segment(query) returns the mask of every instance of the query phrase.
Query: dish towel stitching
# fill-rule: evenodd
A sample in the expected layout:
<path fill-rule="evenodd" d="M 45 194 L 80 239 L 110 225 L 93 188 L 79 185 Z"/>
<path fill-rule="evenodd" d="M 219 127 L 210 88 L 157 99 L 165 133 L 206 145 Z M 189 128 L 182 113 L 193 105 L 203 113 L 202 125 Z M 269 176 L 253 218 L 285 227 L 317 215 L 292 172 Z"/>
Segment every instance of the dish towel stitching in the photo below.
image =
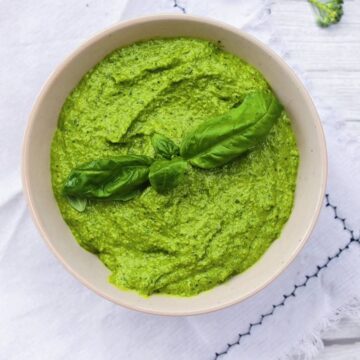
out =
<path fill-rule="evenodd" d="M 183 14 L 186 14 L 186 8 L 184 6 L 180 5 L 178 1 L 177 0 L 173 0 L 173 4 L 174 2 L 173 6 L 174 8 L 178 8 Z"/>
<path fill-rule="evenodd" d="M 225 350 L 215 353 L 214 360 L 218 359 L 225 356 L 231 348 L 235 346 L 240 345 L 241 339 L 247 336 L 250 336 L 253 328 L 254 327 L 262 325 L 265 318 L 272 316 L 277 308 L 284 306 L 288 298 L 296 296 L 296 292 L 299 288 L 306 287 L 310 279 L 317 278 L 320 272 L 328 266 L 334 259 L 339 257 L 345 250 L 349 249 L 350 245 L 355 242 L 359 244 L 360 237 L 354 238 L 354 231 L 348 226 L 346 222 L 346 218 L 342 218 L 338 216 L 337 207 L 330 202 L 330 195 L 326 193 L 325 198 L 325 207 L 330 207 L 333 211 L 334 219 L 341 222 L 343 226 L 343 230 L 347 232 L 350 237 L 348 242 L 344 246 L 339 248 L 337 252 L 333 256 L 328 256 L 326 260 L 322 265 L 318 265 L 316 270 L 313 274 L 305 276 L 305 281 L 300 284 L 295 284 L 291 292 L 282 296 L 282 301 L 276 304 L 272 304 L 272 310 L 266 313 L 262 314 L 257 322 L 249 324 L 247 331 L 238 334 L 236 341 L 227 344 Z"/>

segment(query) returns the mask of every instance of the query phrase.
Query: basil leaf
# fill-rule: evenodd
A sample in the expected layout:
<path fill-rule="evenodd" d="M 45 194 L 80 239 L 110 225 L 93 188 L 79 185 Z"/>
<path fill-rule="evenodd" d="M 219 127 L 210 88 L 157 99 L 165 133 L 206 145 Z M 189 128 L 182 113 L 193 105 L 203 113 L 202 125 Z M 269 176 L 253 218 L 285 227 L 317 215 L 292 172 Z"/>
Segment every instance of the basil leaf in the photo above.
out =
<path fill-rule="evenodd" d="M 150 168 L 149 178 L 151 186 L 159 193 L 164 193 L 176 187 L 180 183 L 185 172 L 187 168 L 187 162 L 180 158 L 178 158 L 171 160 L 158 160 L 153 163 Z"/>
<path fill-rule="evenodd" d="M 68 198 L 85 199 L 114 200 L 118 200 L 127 201 L 139 194 L 148 183 L 149 168 L 153 161 L 150 157 L 137 155 L 126 155 L 113 158 L 95 160 L 91 162 L 83 164 L 72 170 L 63 187 L 63 192 Z"/>
<path fill-rule="evenodd" d="M 87 203 L 87 199 L 83 198 L 77 198 L 68 196 L 67 199 L 69 203 L 73 208 L 79 212 L 83 212 L 85 210 Z"/>
<path fill-rule="evenodd" d="M 283 107 L 276 98 L 270 91 L 259 91 L 247 95 L 241 105 L 224 114 L 217 116 L 205 121 L 186 136 L 183 141 L 180 148 L 180 153 L 183 158 L 188 160 L 193 165 L 205 169 L 209 169 L 221 166 L 227 163 L 242 154 L 255 148 L 267 135 L 275 122 L 279 117 L 282 111 Z"/>
<path fill-rule="evenodd" d="M 154 134 L 151 141 L 155 151 L 155 154 L 157 154 L 167 159 L 170 159 L 175 156 L 179 155 L 179 151 L 180 151 L 179 147 L 170 139 L 162 135 L 158 134 Z"/>

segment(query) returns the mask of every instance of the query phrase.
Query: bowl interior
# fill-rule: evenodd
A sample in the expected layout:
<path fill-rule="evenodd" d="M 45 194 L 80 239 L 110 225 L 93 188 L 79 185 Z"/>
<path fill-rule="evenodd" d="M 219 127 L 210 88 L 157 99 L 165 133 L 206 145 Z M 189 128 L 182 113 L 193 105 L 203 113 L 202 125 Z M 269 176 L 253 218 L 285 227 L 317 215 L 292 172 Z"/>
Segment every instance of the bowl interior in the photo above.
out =
<path fill-rule="evenodd" d="M 72 274 L 93 290 L 116 303 L 135 309 L 152 313 L 174 315 L 184 315 L 200 313 L 216 310 L 240 301 L 255 293 L 274 279 L 296 255 L 307 239 L 317 217 L 324 193 L 326 178 L 326 150 L 321 126 L 315 109 L 306 91 L 289 67 L 274 53 L 255 39 L 233 28 L 208 19 L 172 15 L 143 18 L 120 24 L 96 36 L 82 46 L 63 63 L 53 74 L 45 85 L 34 107 L 25 138 L 23 165 L 23 174 L 25 189 L 34 218 L 42 234 L 54 252 Z M 62 218 L 52 192 L 50 174 L 50 148 L 52 137 L 56 128 L 58 115 L 64 100 L 86 72 L 113 50 L 137 41 L 157 37 L 173 37 L 176 36 L 190 36 L 216 41 L 220 40 L 225 50 L 237 55 L 256 67 L 262 72 L 284 105 L 291 117 L 300 153 L 300 163 L 294 209 L 280 237 L 257 263 L 248 270 L 212 290 L 190 298 L 171 297 L 157 295 L 146 299 L 131 291 L 120 291 L 108 283 L 109 272 L 95 256 L 82 249 L 77 243 Z"/>

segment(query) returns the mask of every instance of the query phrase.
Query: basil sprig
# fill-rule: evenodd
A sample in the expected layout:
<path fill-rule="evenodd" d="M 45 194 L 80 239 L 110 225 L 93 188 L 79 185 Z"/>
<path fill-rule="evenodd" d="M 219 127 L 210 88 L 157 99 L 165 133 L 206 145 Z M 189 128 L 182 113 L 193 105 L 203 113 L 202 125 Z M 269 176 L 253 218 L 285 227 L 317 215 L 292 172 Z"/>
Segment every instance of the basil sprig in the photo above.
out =
<path fill-rule="evenodd" d="M 179 146 L 178 146 L 170 139 L 160 134 L 154 134 L 151 141 L 156 155 L 158 155 L 164 158 L 169 159 L 173 158 L 174 156 L 178 156 L 180 152 Z"/>
<path fill-rule="evenodd" d="M 79 212 L 83 212 L 86 208 L 87 204 L 87 200 L 86 198 L 82 198 L 76 197 L 68 196 L 66 197 L 69 203 L 73 208 Z"/>
<path fill-rule="evenodd" d="M 205 169 L 210 169 L 221 166 L 248 151 L 255 148 L 266 136 L 275 122 L 282 112 L 282 106 L 276 98 L 270 91 L 266 92 L 254 92 L 247 96 L 239 107 L 235 108 L 224 114 L 212 118 L 202 123 L 187 135 L 183 140 L 181 144 L 180 154 L 183 158 L 188 160 L 193 165 Z"/>
<path fill-rule="evenodd" d="M 174 188 L 180 183 L 187 168 L 187 161 L 180 158 L 176 158 L 171 160 L 158 160 L 153 163 L 150 168 L 149 178 L 151 186 L 159 193 L 165 193 Z"/>
<path fill-rule="evenodd" d="M 181 181 L 189 163 L 194 166 L 204 169 L 212 169 L 223 165 L 245 153 L 254 149 L 264 140 L 283 110 L 282 106 L 273 94 L 269 91 L 258 91 L 247 95 L 239 107 L 235 108 L 224 114 L 206 120 L 186 135 L 179 148 L 171 139 L 159 134 L 155 134 L 152 139 L 155 155 L 162 158 L 155 160 L 147 156 L 139 155 L 125 155 L 112 158 L 95 160 L 81 165 L 72 170 L 63 187 L 63 192 L 72 207 L 79 211 L 84 211 L 88 199 L 128 201 L 138 195 L 149 184 L 159 193 L 165 193 L 176 187 Z"/>
<path fill-rule="evenodd" d="M 68 197 L 70 204 L 79 211 L 84 211 L 87 199 L 110 200 L 116 200 L 127 201 L 133 198 L 140 193 L 147 185 L 149 181 L 148 178 L 149 172 L 153 159 L 147 156 L 137 155 L 127 155 L 109 159 L 102 159 L 96 160 L 83 164 L 72 170 L 64 185 L 63 190 L 64 195 Z"/>

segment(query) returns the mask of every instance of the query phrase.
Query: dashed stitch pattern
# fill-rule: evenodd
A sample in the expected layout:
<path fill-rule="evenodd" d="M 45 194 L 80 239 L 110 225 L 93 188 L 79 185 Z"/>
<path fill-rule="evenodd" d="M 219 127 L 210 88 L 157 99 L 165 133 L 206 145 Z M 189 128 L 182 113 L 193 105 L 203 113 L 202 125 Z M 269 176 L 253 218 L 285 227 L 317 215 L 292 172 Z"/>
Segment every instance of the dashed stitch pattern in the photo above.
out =
<path fill-rule="evenodd" d="M 184 14 L 186 14 L 186 10 L 184 6 L 181 6 L 178 2 L 178 0 L 173 0 L 174 5 L 173 5 L 174 7 L 179 9 Z"/>
<path fill-rule="evenodd" d="M 343 229 L 345 231 L 349 234 L 349 240 L 345 246 L 339 248 L 334 255 L 328 257 L 323 264 L 317 266 L 317 268 L 313 274 L 305 276 L 305 280 L 299 284 L 295 284 L 291 292 L 282 296 L 282 300 L 278 303 L 272 305 L 272 309 L 268 312 L 261 315 L 260 316 L 257 322 L 250 323 L 246 331 L 238 334 L 236 339 L 233 343 L 228 343 L 224 350 L 220 352 L 216 352 L 214 356 L 214 360 L 217 360 L 224 356 L 228 353 L 230 349 L 240 344 L 243 338 L 251 335 L 251 332 L 254 327 L 262 325 L 263 321 L 274 314 L 275 310 L 285 305 L 288 298 L 295 297 L 298 289 L 306 286 L 311 279 L 317 278 L 319 274 L 323 269 L 327 268 L 330 263 L 335 259 L 339 257 L 345 250 L 349 249 L 350 245 L 355 242 L 359 243 L 359 237 L 357 238 L 354 237 L 354 231 L 348 226 L 345 218 L 341 218 L 338 214 L 337 207 L 330 202 L 330 198 L 329 194 L 325 194 L 325 206 L 331 208 L 333 212 L 334 218 L 342 223 Z"/>

